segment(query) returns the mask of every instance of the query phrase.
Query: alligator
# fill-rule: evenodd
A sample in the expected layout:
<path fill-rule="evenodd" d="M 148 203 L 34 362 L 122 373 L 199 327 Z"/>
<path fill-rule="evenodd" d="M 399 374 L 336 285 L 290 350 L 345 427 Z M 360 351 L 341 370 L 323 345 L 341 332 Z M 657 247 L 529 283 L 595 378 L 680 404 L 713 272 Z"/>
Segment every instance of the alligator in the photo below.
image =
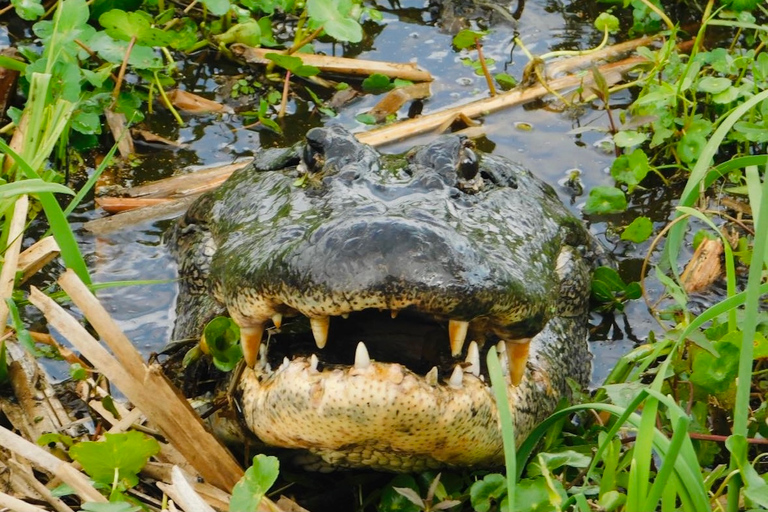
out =
<path fill-rule="evenodd" d="M 486 366 L 487 351 L 497 351 L 519 441 L 549 414 L 571 391 L 571 385 L 587 385 L 592 365 L 587 345 L 587 321 L 591 271 L 600 247 L 583 224 L 559 201 L 554 190 L 520 165 L 493 154 L 482 154 L 465 137 L 448 135 L 401 155 L 385 155 L 364 144 L 339 125 L 309 130 L 305 142 L 292 147 L 260 151 L 252 164 L 232 175 L 221 187 L 200 197 L 170 231 L 169 245 L 179 264 L 180 284 L 174 339 L 198 338 L 207 319 L 224 312 L 238 325 L 245 366 L 233 388 L 243 424 L 267 445 L 297 449 L 303 466 L 409 471 L 443 467 L 493 467 L 504 463 L 497 408 Z"/>

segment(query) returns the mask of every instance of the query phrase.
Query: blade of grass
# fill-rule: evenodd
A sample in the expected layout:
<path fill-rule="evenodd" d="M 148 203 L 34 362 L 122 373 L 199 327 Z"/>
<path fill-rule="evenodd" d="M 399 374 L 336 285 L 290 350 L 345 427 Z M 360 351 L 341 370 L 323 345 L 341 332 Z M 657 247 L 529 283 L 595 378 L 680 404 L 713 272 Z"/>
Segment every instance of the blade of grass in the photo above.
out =
<path fill-rule="evenodd" d="M 764 226 L 768 225 L 768 207 L 765 203 L 751 204 L 755 216 L 755 225 L 764 227 L 756 230 L 745 296 L 745 308 L 742 329 L 743 336 L 739 360 L 736 394 L 733 410 L 733 435 L 746 438 L 748 434 L 748 424 L 750 409 L 749 405 L 753 364 L 753 346 L 759 309 L 764 258 L 768 233 Z M 728 487 L 728 507 L 731 512 L 735 512 L 738 508 L 739 496 L 742 484 L 742 478 L 733 478 Z M 735 443 L 736 448 L 731 451 L 730 465 L 731 469 L 745 466 L 747 455 L 747 443 Z M 761 197 L 768 197 L 768 176 L 765 176 L 761 188 Z"/>
<path fill-rule="evenodd" d="M 506 390 L 506 384 L 496 350 L 491 348 L 487 355 L 487 365 L 501 425 L 506 472 L 507 497 L 509 510 L 515 510 L 515 489 L 517 480 L 514 425 Z"/>

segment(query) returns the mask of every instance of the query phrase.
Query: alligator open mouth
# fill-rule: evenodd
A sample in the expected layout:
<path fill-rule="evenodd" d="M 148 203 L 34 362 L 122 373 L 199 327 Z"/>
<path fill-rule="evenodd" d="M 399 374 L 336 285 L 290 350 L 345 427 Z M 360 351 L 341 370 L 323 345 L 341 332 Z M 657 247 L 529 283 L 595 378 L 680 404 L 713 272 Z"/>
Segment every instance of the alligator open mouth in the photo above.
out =
<path fill-rule="evenodd" d="M 366 370 L 373 360 L 380 363 L 397 363 L 424 379 L 426 383 L 435 386 L 442 384 L 460 389 L 465 374 L 489 383 L 485 364 L 486 352 L 494 346 L 499 355 L 504 376 L 513 385 L 519 384 L 525 369 L 530 338 L 503 340 L 477 328 L 486 324 L 481 319 L 471 322 L 456 320 L 445 321 L 410 309 L 385 311 L 374 309 L 366 309 L 320 320 L 303 317 L 292 317 L 283 322 L 283 315 L 273 316 L 274 326 L 261 333 L 258 329 L 247 329 L 242 339 L 246 362 L 252 367 L 259 367 L 265 379 L 295 361 L 306 362 L 311 372 L 343 367 L 359 370 Z"/>

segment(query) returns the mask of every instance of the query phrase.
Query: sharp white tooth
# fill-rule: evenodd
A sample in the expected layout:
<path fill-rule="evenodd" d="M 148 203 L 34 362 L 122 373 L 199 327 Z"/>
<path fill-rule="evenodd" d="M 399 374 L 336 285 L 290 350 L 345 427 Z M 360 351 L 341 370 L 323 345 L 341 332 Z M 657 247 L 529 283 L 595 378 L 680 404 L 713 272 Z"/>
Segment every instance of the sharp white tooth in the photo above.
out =
<path fill-rule="evenodd" d="M 502 370 L 502 375 L 509 376 L 509 359 L 508 354 L 506 348 L 506 344 L 503 340 L 497 343 L 496 348 L 499 358 L 500 365 Z"/>
<path fill-rule="evenodd" d="M 460 365 L 456 365 L 452 373 L 448 383 L 450 387 L 457 388 L 462 388 L 463 378 L 463 371 Z"/>
<path fill-rule="evenodd" d="M 283 360 L 281 365 L 278 369 L 278 371 L 281 371 L 285 369 L 289 366 L 290 362 L 289 358 L 286 355 Z"/>
<path fill-rule="evenodd" d="M 314 354 L 313 353 L 310 357 L 310 371 L 313 372 L 318 372 L 318 367 L 319 361 L 318 357 Z"/>
<path fill-rule="evenodd" d="M 426 374 L 425 379 L 427 383 L 431 386 L 437 386 L 438 382 L 438 368 L 434 365 L 431 370 Z"/>
<path fill-rule="evenodd" d="M 330 318 L 326 316 L 322 317 L 310 318 L 310 323 L 315 342 L 318 348 L 323 349 L 327 342 Z"/>
<path fill-rule="evenodd" d="M 247 365 L 252 368 L 257 364 L 261 341 L 264 329 L 264 324 L 257 324 L 252 326 L 242 327 L 240 329 L 241 347 L 244 359 Z"/>
<path fill-rule="evenodd" d="M 394 319 L 398 316 L 400 310 L 392 309 L 390 313 L 391 314 L 391 318 Z"/>
<path fill-rule="evenodd" d="M 361 340 L 356 347 L 354 367 L 357 369 L 365 369 L 369 367 L 371 363 L 370 357 L 367 348 Z"/>
<path fill-rule="evenodd" d="M 276 313 L 272 316 L 272 320 L 274 325 L 277 329 L 280 329 L 282 324 L 283 316 L 281 313 Z"/>
<path fill-rule="evenodd" d="M 478 345 L 474 340 L 469 345 L 467 354 L 466 361 L 469 365 L 465 370 L 476 376 L 480 376 L 480 364 L 479 349 Z"/>
<path fill-rule="evenodd" d="M 452 356 L 457 357 L 461 354 L 468 330 L 469 322 L 456 320 L 449 320 L 449 338 Z"/>

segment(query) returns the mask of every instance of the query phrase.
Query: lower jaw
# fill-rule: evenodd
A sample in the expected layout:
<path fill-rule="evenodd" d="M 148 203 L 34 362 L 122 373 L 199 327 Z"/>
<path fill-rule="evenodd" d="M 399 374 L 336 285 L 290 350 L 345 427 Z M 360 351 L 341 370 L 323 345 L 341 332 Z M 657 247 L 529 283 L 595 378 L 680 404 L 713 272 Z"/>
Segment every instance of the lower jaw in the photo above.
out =
<path fill-rule="evenodd" d="M 264 442 L 272 446 L 308 450 L 330 466 L 354 468 L 358 467 L 394 471 L 416 471 L 429 468 L 458 466 L 465 467 L 493 467 L 503 464 L 503 449 L 495 401 L 487 384 L 473 375 L 465 373 L 461 388 L 442 383 L 434 385 L 399 364 L 371 362 L 367 368 L 339 367 L 316 371 L 308 358 L 299 357 L 289 362 L 271 374 L 259 368 L 245 370 L 239 381 L 240 403 L 247 427 Z M 508 385 L 509 404 L 514 409 L 519 388 Z"/>

